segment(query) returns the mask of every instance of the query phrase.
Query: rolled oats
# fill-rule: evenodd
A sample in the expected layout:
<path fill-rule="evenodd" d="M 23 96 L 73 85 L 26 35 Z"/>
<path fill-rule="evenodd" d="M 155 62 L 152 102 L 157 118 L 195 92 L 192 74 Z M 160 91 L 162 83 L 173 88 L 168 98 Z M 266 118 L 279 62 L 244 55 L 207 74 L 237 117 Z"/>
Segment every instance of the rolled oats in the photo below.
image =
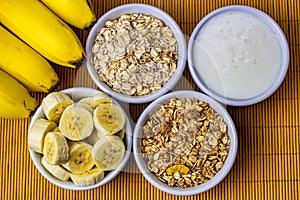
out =
<path fill-rule="evenodd" d="M 92 55 L 91 63 L 101 79 L 110 87 L 115 91 L 127 95 L 138 96 L 150 94 L 160 89 L 167 83 L 174 73 L 177 67 L 177 62 L 178 58 L 177 51 L 177 42 L 173 35 L 171 30 L 159 19 L 153 16 L 144 14 L 135 14 L 123 15 L 115 20 L 106 22 L 104 27 L 99 31 L 92 49 L 93 57 Z"/>
<path fill-rule="evenodd" d="M 222 116 L 218 114 L 210 107 L 208 103 L 194 99 L 189 99 L 185 98 L 179 99 L 174 98 L 165 104 L 160 106 L 158 110 L 153 113 L 143 127 L 142 151 L 144 159 L 148 165 L 150 171 L 156 175 L 158 179 L 170 186 L 182 187 L 183 188 L 195 186 L 205 182 L 214 177 L 219 170 L 221 170 L 227 157 L 230 146 L 230 139 L 228 135 L 227 125 L 223 120 Z"/>

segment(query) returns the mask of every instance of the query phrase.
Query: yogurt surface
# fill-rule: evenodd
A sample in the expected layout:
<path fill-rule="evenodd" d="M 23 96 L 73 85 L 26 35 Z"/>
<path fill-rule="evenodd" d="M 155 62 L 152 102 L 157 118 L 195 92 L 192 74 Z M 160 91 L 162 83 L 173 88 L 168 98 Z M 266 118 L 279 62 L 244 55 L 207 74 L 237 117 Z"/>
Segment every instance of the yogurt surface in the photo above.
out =
<path fill-rule="evenodd" d="M 203 82 L 206 84 L 208 89 L 217 94 L 230 99 L 246 99 L 257 96 L 267 90 L 272 84 L 276 78 L 280 70 L 281 60 L 281 48 L 275 34 L 271 28 L 256 16 L 242 11 L 226 11 L 215 16 L 206 22 L 197 35 L 194 43 L 192 53 L 194 66 Z"/>

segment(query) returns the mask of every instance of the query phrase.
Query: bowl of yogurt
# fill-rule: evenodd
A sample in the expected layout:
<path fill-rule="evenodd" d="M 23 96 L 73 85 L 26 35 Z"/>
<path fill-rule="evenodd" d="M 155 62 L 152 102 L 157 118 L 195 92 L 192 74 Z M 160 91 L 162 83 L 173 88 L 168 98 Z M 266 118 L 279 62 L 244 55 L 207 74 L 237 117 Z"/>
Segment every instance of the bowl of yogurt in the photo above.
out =
<path fill-rule="evenodd" d="M 205 93 L 224 104 L 235 106 L 245 106 L 254 104 L 263 101 L 275 92 L 281 84 L 285 77 L 289 63 L 289 47 L 285 36 L 279 25 L 267 14 L 257 9 L 247 6 L 235 5 L 220 8 L 212 12 L 202 19 L 195 28 L 191 36 L 188 46 L 188 66 L 193 79 L 198 87 Z"/>

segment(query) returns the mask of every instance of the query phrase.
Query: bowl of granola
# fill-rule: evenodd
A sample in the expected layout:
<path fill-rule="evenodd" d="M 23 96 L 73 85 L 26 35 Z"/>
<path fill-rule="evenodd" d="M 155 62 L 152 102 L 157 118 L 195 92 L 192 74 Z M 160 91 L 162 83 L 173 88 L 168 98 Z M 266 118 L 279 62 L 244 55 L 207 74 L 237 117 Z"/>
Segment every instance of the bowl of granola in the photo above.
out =
<path fill-rule="evenodd" d="M 144 4 L 127 4 L 112 9 L 102 16 L 93 27 L 89 34 L 86 45 L 87 61 L 87 69 L 92 79 L 99 88 L 114 98 L 129 103 L 144 103 L 149 102 L 161 96 L 171 90 L 177 83 L 180 79 L 186 63 L 186 57 L 187 51 L 186 42 L 182 31 L 174 19 L 162 10 L 152 6 Z"/>
<path fill-rule="evenodd" d="M 235 126 L 230 116 L 224 107 L 212 98 L 204 94 L 193 91 L 176 91 L 165 95 L 152 102 L 144 111 L 138 120 L 134 131 L 133 140 L 133 150 L 135 159 L 138 167 L 145 178 L 152 184 L 159 189 L 170 194 L 181 195 L 192 195 L 204 192 L 214 187 L 224 179 L 234 164 L 238 146 L 237 136 Z"/>

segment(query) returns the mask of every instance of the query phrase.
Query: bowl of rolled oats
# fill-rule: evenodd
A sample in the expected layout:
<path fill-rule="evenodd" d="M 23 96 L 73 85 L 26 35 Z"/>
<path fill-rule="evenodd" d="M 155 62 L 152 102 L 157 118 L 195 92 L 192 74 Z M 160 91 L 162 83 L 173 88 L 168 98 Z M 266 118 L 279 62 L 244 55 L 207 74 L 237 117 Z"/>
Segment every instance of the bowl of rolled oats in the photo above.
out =
<path fill-rule="evenodd" d="M 238 146 L 237 136 L 234 123 L 230 116 L 224 107 L 212 98 L 204 94 L 193 91 L 175 91 L 164 95 L 151 103 L 143 112 L 138 120 L 134 131 L 133 146 L 134 156 L 138 167 L 146 179 L 157 188 L 168 193 L 178 195 L 192 195 L 204 192 L 212 188 L 224 179 L 234 164 Z"/>
<path fill-rule="evenodd" d="M 87 59 L 87 68 L 90 75 L 93 80 L 99 88 L 114 98 L 127 103 L 146 103 L 158 98 L 172 89 L 180 79 L 186 63 L 186 57 L 187 51 L 186 42 L 182 31 L 174 19 L 162 10 L 152 6 L 144 4 L 127 4 L 112 9 L 102 16 L 93 27 L 89 34 L 86 45 Z"/>

